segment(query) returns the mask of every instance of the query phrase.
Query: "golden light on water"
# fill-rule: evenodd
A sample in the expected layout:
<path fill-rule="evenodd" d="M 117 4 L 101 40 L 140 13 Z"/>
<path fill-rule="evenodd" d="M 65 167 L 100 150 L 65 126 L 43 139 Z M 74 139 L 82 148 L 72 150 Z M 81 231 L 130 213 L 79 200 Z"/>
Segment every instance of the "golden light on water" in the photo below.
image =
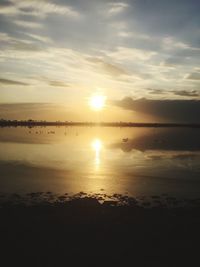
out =
<path fill-rule="evenodd" d="M 89 101 L 89 104 L 91 108 L 97 111 L 98 111 L 104 108 L 106 100 L 106 97 L 102 95 L 95 95 L 91 97 Z"/>
<path fill-rule="evenodd" d="M 101 140 L 97 138 L 98 139 L 93 140 L 92 145 L 92 147 L 95 152 L 95 165 L 98 166 L 99 166 L 100 162 L 100 153 L 102 149 L 102 142 Z"/>

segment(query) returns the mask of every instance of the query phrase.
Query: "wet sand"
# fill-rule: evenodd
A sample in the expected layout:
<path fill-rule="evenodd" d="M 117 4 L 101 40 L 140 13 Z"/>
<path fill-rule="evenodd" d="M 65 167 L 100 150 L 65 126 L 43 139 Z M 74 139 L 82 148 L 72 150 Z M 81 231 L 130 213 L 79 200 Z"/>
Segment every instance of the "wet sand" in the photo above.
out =
<path fill-rule="evenodd" d="M 2 266 L 79 266 L 83 265 L 90 266 L 168 266 L 199 266 L 200 261 L 198 256 L 200 235 L 200 199 L 186 200 L 181 200 L 167 195 L 135 198 L 116 194 L 109 196 L 105 194 L 87 195 L 83 192 L 70 197 L 67 193 L 61 196 L 48 192 L 38 192 L 22 196 L 15 194 L 8 197 L 1 195 L 0 207 L 1 260 Z"/>

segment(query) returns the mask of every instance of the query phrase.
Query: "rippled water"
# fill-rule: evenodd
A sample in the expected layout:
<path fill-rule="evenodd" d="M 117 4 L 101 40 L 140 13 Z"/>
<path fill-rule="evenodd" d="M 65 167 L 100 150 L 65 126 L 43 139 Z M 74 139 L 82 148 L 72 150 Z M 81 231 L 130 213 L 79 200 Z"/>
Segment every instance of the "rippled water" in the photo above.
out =
<path fill-rule="evenodd" d="M 172 128 L 126 128 L 104 127 L 55 127 L 19 128 L 0 128 L 0 192 L 5 193 L 23 193 L 43 191 L 50 191 L 63 194 L 64 192 L 75 193 L 82 191 L 89 193 L 105 192 L 107 194 L 119 193 L 137 196 L 142 196 L 166 194 L 189 197 L 196 197 L 200 196 L 200 129 Z"/>

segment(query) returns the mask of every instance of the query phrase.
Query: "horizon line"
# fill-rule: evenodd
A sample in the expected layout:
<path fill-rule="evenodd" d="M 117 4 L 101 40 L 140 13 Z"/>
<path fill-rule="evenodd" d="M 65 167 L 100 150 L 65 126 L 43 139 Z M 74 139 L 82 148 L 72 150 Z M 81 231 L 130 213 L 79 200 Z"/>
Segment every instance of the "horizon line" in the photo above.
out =
<path fill-rule="evenodd" d="M 33 119 L 25 120 L 12 120 L 0 119 L 0 125 L 1 127 L 12 126 L 16 127 L 19 126 L 25 126 L 29 127 L 40 126 L 100 126 L 121 127 L 191 127 L 200 128 L 200 124 L 199 122 L 195 123 L 181 122 L 126 122 L 122 121 L 116 122 L 102 122 L 104 121 L 99 122 L 95 122 L 91 121 L 91 122 L 87 121 L 83 122 L 75 121 L 56 121 L 36 120 L 31 120 Z"/>

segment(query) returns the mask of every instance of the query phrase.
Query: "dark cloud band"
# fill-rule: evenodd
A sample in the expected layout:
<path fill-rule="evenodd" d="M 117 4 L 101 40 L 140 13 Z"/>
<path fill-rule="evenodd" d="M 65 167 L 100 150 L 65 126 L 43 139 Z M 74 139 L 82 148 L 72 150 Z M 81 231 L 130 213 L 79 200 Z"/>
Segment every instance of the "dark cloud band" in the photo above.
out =
<path fill-rule="evenodd" d="M 25 86 L 30 84 L 22 82 L 21 82 L 13 80 L 0 78 L 0 86 L 1 84 L 8 85 L 22 85 Z"/>
<path fill-rule="evenodd" d="M 183 122 L 196 123 L 200 122 L 200 100 L 157 100 L 143 99 L 133 100 L 132 98 L 128 97 L 126 98 L 125 98 L 120 101 L 114 101 L 113 104 L 127 110 L 133 110 L 133 111 L 154 116 L 155 120 L 171 122 Z"/>

